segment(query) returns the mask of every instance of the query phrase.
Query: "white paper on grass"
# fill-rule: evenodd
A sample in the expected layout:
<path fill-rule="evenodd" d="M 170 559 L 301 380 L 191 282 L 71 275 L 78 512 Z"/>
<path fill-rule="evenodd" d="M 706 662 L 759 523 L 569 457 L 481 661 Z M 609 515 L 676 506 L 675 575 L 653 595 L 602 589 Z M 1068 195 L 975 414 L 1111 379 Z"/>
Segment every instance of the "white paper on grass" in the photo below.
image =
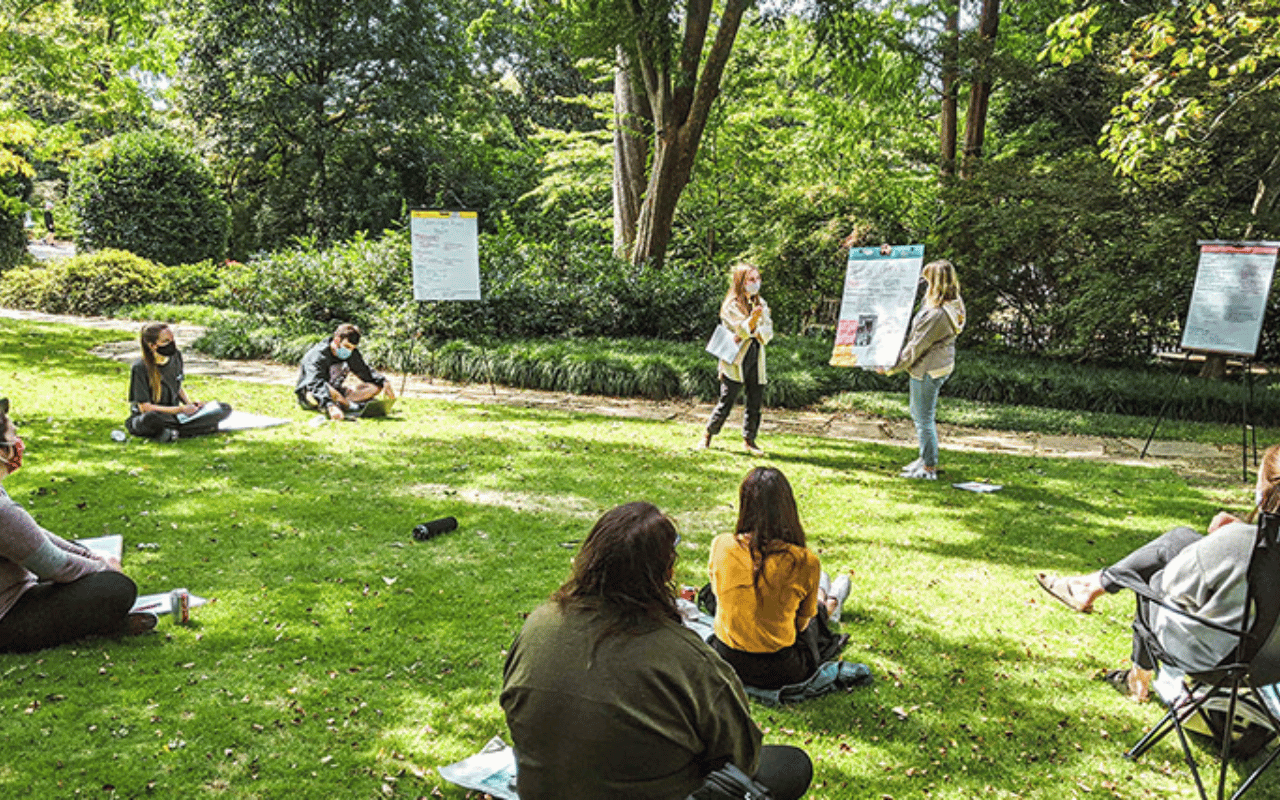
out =
<path fill-rule="evenodd" d="M 991 493 L 996 492 L 1002 489 L 1002 485 L 993 484 L 984 482 L 964 482 L 962 483 L 954 483 L 952 487 L 977 493 Z"/>
<path fill-rule="evenodd" d="M 137 598 L 130 612 L 148 612 L 158 615 L 168 614 L 174 612 L 172 592 L 143 595 Z M 188 608 L 193 609 L 209 603 L 210 599 L 188 593 Z"/>
<path fill-rule="evenodd" d="M 447 781 L 471 790 L 484 792 L 500 800 L 520 800 L 516 790 L 516 768 L 514 750 L 500 738 L 495 736 L 478 753 L 454 764 L 437 768 L 438 773 Z"/>
<path fill-rule="evenodd" d="M 242 411 L 235 408 L 230 415 L 219 423 L 218 431 L 232 431 L 270 427 L 289 424 L 292 420 Z"/>
<path fill-rule="evenodd" d="M 74 542 L 98 555 L 113 558 L 120 562 L 123 552 L 123 535 L 116 534 L 80 539 Z M 131 612 L 148 611 L 159 616 L 173 612 L 172 592 L 142 595 L 137 597 Z M 210 599 L 188 593 L 188 608 L 194 608 L 210 603 Z"/>
<path fill-rule="evenodd" d="M 740 348 L 741 343 L 734 340 L 734 334 L 722 324 L 718 324 L 705 348 L 707 352 L 726 362 L 732 363 L 736 361 Z"/>

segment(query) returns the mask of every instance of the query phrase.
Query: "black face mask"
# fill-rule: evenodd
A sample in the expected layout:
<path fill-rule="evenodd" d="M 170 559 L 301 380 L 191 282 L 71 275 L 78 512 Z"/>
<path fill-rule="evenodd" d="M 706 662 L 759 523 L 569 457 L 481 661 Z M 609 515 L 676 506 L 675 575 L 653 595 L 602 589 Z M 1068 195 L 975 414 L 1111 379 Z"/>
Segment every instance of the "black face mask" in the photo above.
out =
<path fill-rule="evenodd" d="M 170 357 L 177 353 L 178 349 L 175 342 L 171 341 L 165 345 L 156 348 L 156 353 L 165 357 Z"/>

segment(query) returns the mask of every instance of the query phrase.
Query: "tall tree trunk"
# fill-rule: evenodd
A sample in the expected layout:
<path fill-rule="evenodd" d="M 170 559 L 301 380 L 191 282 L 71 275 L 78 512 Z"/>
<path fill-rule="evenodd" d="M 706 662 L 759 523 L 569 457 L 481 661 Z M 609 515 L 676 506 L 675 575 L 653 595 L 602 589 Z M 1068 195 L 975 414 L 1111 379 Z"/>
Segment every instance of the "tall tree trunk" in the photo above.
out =
<path fill-rule="evenodd" d="M 653 164 L 637 227 L 636 241 L 631 258 L 633 264 L 663 262 L 670 239 L 678 199 L 690 179 L 695 159 L 713 102 L 720 90 L 720 83 L 744 12 L 751 0 L 728 0 L 720 16 L 715 40 L 708 50 L 700 73 L 699 68 L 713 8 L 713 0 L 688 0 L 682 46 L 674 76 L 665 61 L 656 60 L 643 41 L 639 42 L 640 67 L 653 116 L 655 132 Z"/>
<path fill-rule="evenodd" d="M 966 119 L 965 140 L 961 176 L 967 178 L 971 176 L 982 155 L 986 121 L 992 84 L 990 63 L 998 30 L 999 14 L 999 0 L 983 0 L 979 29 L 979 42 Z"/>
<path fill-rule="evenodd" d="M 645 171 L 649 149 L 648 144 L 652 129 L 651 114 L 645 94 L 636 91 L 637 82 L 629 59 L 623 49 L 618 47 L 614 78 L 614 120 L 612 188 L 613 202 L 613 252 L 617 258 L 629 258 L 636 239 L 637 225 L 646 182 Z"/>
<path fill-rule="evenodd" d="M 958 4 L 947 10 L 944 34 L 941 43 L 942 52 L 941 63 L 942 97 L 940 129 L 940 174 L 946 178 L 955 174 L 957 143 L 957 104 L 959 45 L 959 12 Z"/>

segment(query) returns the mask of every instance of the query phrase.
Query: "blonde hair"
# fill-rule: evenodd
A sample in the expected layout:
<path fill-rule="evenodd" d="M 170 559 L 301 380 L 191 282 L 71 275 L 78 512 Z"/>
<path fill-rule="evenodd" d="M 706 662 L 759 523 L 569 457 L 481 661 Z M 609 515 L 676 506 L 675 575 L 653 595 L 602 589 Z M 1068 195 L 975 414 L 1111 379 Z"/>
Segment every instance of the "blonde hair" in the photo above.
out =
<path fill-rule="evenodd" d="M 941 259 L 926 264 L 923 268 L 921 274 L 928 284 L 928 289 L 924 299 L 924 305 L 928 307 L 939 307 L 948 301 L 957 300 L 960 296 L 960 288 L 953 264 L 949 260 Z"/>
<path fill-rule="evenodd" d="M 1275 513 L 1280 512 L 1280 444 L 1269 447 L 1263 454 L 1259 468 L 1259 472 L 1264 486 L 1260 503 L 1255 509 L 1254 518 L 1259 513 Z"/>
<path fill-rule="evenodd" d="M 164 323 L 150 323 L 142 327 L 140 333 L 140 342 L 143 360 L 147 370 L 148 380 L 153 403 L 159 403 L 161 392 L 161 376 L 154 352 L 151 347 L 158 341 L 161 332 L 168 329 L 168 325 Z"/>
<path fill-rule="evenodd" d="M 725 298 L 725 302 L 733 300 L 744 313 L 749 312 L 758 301 L 758 295 L 754 296 L 748 295 L 745 289 L 748 274 L 752 271 L 759 271 L 756 266 L 748 262 L 741 262 L 732 267 L 729 276 L 729 288 Z"/>

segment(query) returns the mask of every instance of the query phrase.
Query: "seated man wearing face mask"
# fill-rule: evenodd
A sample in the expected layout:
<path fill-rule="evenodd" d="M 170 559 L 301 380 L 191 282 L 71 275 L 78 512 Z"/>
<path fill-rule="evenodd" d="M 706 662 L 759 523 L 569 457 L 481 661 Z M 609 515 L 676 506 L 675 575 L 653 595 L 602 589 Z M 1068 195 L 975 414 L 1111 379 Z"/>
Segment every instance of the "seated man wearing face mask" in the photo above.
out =
<path fill-rule="evenodd" d="M 320 410 L 334 420 L 342 419 L 346 411 L 357 411 L 362 404 L 380 395 L 390 402 L 396 398 L 390 380 L 369 368 L 358 350 L 362 332 L 353 324 L 341 324 L 335 331 L 332 337 L 318 342 L 303 357 L 296 386 L 296 392 L 300 405 L 309 410 Z M 354 373 L 361 382 L 353 386 L 343 386 L 349 373 Z"/>

